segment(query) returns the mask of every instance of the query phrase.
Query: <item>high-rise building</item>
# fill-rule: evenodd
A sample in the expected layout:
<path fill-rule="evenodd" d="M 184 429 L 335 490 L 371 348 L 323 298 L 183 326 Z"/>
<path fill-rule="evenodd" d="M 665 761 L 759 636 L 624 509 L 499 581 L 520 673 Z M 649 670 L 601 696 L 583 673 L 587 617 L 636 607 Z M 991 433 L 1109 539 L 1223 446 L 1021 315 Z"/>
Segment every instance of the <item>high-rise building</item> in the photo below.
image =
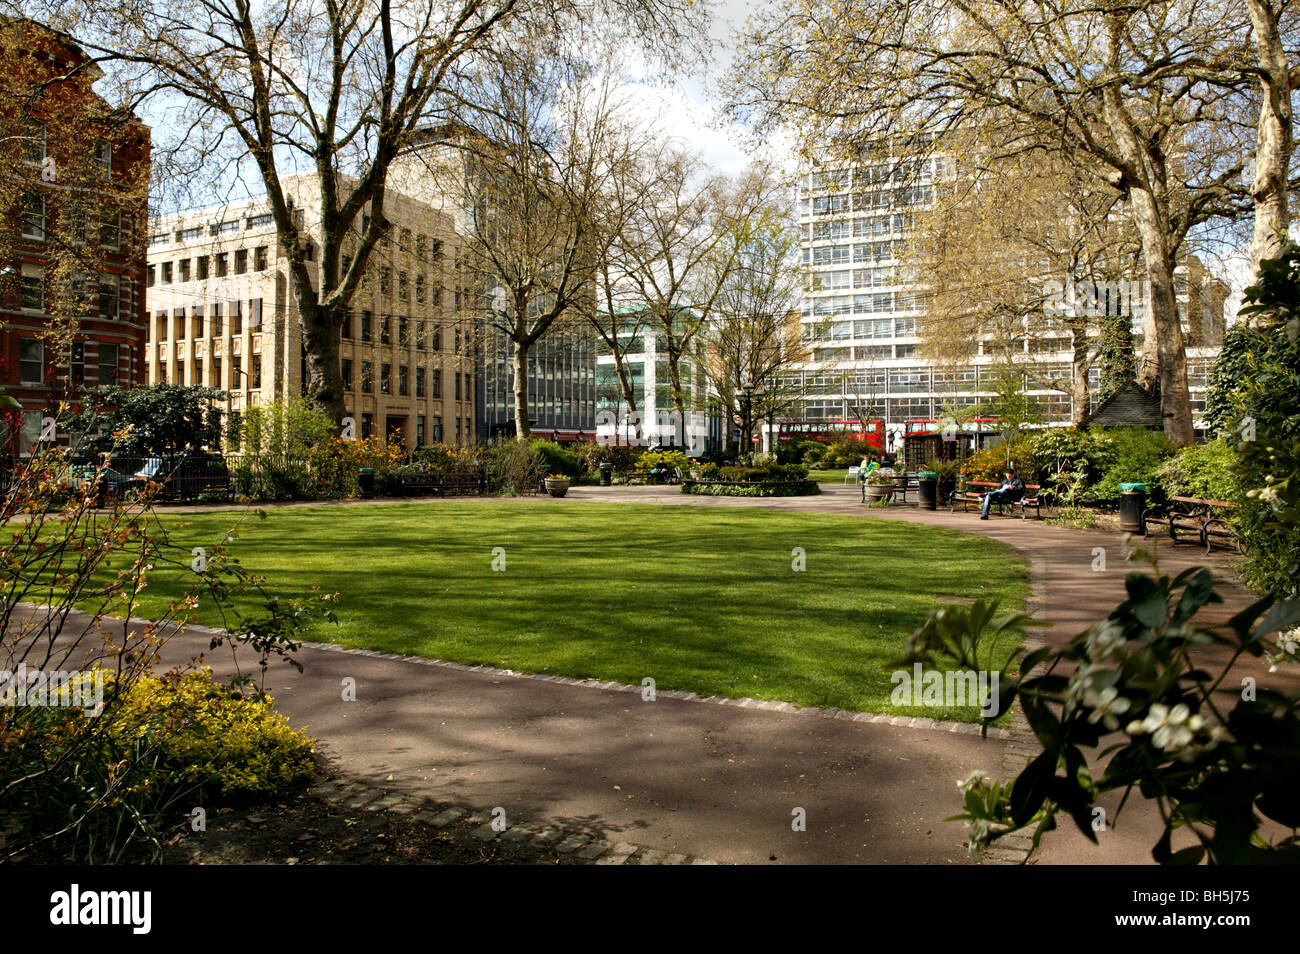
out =
<path fill-rule="evenodd" d="M 227 411 L 237 415 L 250 406 L 305 395 L 308 379 L 302 328 L 287 261 L 265 200 L 258 199 L 170 215 L 157 224 L 149 243 L 149 380 L 218 388 L 228 393 Z M 340 357 L 347 414 L 355 420 L 359 436 L 399 434 L 408 448 L 438 441 L 472 443 L 475 430 L 473 355 L 454 323 L 452 262 L 447 249 L 454 239 L 450 218 L 423 202 L 389 188 L 383 212 L 392 226 L 370 255 L 366 277 L 354 295 L 342 332 Z M 320 245 L 319 190 L 314 175 L 286 180 L 312 267 Z M 350 251 L 343 248 L 345 267 Z"/>
<path fill-rule="evenodd" d="M 945 408 L 971 407 L 992 396 L 1005 364 L 977 343 L 969 362 L 960 368 L 939 367 L 924 356 L 920 334 L 927 301 L 923 279 L 907 266 L 899 252 L 915 225 L 915 212 L 933 200 L 934 185 L 948 169 L 944 156 L 909 157 L 890 155 L 883 149 L 872 161 L 852 166 L 819 166 L 801 175 L 798 201 L 803 261 L 811 276 L 803 307 L 804 336 L 814 357 L 802 371 L 802 388 L 808 396 L 794 416 L 804 420 L 884 420 L 892 447 L 898 445 L 908 419 L 937 419 Z M 1194 412 L 1203 411 L 1208 370 L 1222 340 L 1227 286 L 1209 273 L 1195 256 L 1188 256 L 1177 270 L 1177 295 L 1188 344 L 1189 382 Z M 1073 373 L 1069 335 L 1049 332 L 1024 340 L 1024 364 L 1035 363 L 1042 376 L 1069 382 Z M 1024 392 L 1036 399 L 1046 422 L 1061 424 L 1072 420 L 1071 393 L 1040 387 L 1026 379 Z M 1132 302 L 1133 329 L 1140 347 L 1144 301 L 1139 293 Z M 1089 389 L 1095 393 L 1101 378 L 1095 365 L 1089 373 Z"/>
<path fill-rule="evenodd" d="M 62 401 L 76 402 L 83 388 L 104 385 L 132 386 L 144 382 L 145 328 L 145 241 L 150 150 L 150 130 L 131 113 L 114 108 L 92 88 L 102 74 L 72 37 L 29 20 L 0 18 L 0 151 L 0 202 L 6 207 L 0 241 L 0 385 L 23 406 L 22 418 L 4 423 L 6 452 L 28 454 L 38 440 L 65 440 L 53 424 Z"/>

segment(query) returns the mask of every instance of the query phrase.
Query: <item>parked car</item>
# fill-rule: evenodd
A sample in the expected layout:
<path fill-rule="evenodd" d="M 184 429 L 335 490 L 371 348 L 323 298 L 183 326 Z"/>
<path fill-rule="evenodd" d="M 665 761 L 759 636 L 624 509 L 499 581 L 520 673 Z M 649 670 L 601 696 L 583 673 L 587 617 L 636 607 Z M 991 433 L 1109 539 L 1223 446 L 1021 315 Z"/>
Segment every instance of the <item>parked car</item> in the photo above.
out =
<path fill-rule="evenodd" d="M 185 500 L 194 499 L 205 493 L 224 493 L 230 490 L 230 475 L 224 459 L 221 455 L 184 452 L 173 458 L 153 457 L 147 459 L 142 467 L 133 474 L 132 481 L 140 490 L 152 482 L 162 486 L 162 496 Z"/>

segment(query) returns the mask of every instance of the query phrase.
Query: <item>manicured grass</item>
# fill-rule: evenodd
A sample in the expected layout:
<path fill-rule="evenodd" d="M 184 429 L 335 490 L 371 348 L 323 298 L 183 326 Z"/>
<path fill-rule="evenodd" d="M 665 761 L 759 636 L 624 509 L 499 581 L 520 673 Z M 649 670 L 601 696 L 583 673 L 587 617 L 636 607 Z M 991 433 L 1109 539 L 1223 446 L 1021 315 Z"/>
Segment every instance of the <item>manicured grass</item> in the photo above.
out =
<path fill-rule="evenodd" d="M 820 483 L 839 484 L 844 484 L 847 473 L 847 469 L 841 469 L 837 470 L 809 470 L 809 478 L 815 480 Z"/>
<path fill-rule="evenodd" d="M 798 704 L 973 720 L 975 709 L 895 708 L 889 704 L 892 665 L 938 598 L 999 597 L 1007 610 L 1018 608 L 1028 586 L 1025 563 L 1003 544 L 959 532 L 871 518 L 718 507 L 576 504 L 533 500 L 274 509 L 266 521 L 249 520 L 230 551 L 284 594 L 301 593 L 314 583 L 341 594 L 338 626 L 321 626 L 314 639 L 460 662 L 639 684 L 651 676 L 659 689 L 686 689 L 702 694 L 780 699 Z M 185 547 L 211 545 L 231 526 L 236 514 L 221 512 L 168 517 Z M 179 594 L 179 580 L 155 576 L 145 594 L 154 607 Z M 805 553 L 806 570 L 792 570 L 794 547 Z M 492 570 L 496 547 L 504 547 L 505 570 Z"/>

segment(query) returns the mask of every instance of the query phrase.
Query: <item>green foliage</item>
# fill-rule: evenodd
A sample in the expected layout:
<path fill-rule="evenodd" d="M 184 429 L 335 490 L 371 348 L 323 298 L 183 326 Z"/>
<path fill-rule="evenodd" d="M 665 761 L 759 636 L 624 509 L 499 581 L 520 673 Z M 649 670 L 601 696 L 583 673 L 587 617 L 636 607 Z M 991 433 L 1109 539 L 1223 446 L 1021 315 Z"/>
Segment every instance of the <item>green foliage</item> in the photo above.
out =
<path fill-rule="evenodd" d="M 134 682 L 120 698 L 122 717 L 113 721 L 113 736 L 118 745 L 156 742 L 159 755 L 154 773 L 156 783 L 180 786 L 202 798 L 268 798 L 282 796 L 307 783 L 314 774 L 313 741 L 291 728 L 286 718 L 274 710 L 272 698 L 250 699 L 213 681 L 211 670 L 206 667 L 177 678 L 146 677 Z"/>
<path fill-rule="evenodd" d="M 1218 439 L 1203 445 L 1194 445 L 1181 448 L 1160 466 L 1158 473 L 1160 484 L 1166 494 L 1236 502 L 1240 502 L 1243 497 L 1234 469 L 1238 457 L 1223 439 Z"/>
<path fill-rule="evenodd" d="M 84 435 L 78 449 L 89 456 L 104 453 L 144 457 L 150 456 L 173 457 L 186 450 L 216 449 L 222 439 L 222 412 L 215 402 L 225 393 L 211 388 L 170 384 L 156 384 L 148 387 L 125 388 L 114 385 L 87 392 L 83 400 L 86 408 L 71 425 L 73 430 Z"/>
<path fill-rule="evenodd" d="M 999 712 L 1018 701 L 1043 750 L 1011 782 L 996 781 L 976 771 L 960 784 L 965 810 L 953 819 L 967 823 L 972 854 L 1010 833 L 1032 827 L 1034 849 L 1063 811 L 1083 835 L 1096 844 L 1093 808 L 1104 793 L 1138 791 L 1157 803 L 1165 828 L 1151 851 L 1156 862 L 1182 864 L 1300 861 L 1300 818 L 1292 791 L 1300 771 L 1300 699 L 1262 690 L 1256 695 L 1218 692 L 1222 680 L 1243 655 L 1295 662 L 1300 652 L 1300 601 L 1271 605 L 1268 599 L 1249 607 L 1219 628 L 1197 621 L 1202 609 L 1220 601 L 1210 569 L 1192 567 L 1172 579 L 1159 573 L 1153 558 L 1142 552 L 1155 568 L 1154 574 L 1131 572 L 1126 579 L 1128 598 L 1103 620 L 1057 649 L 1049 646 L 1024 655 L 1000 671 Z M 987 631 L 959 615 L 960 605 L 938 608 L 910 640 L 907 662 L 939 658 L 961 668 L 975 668 Z M 1196 843 L 1175 853 L 1171 844 L 1175 830 L 1192 835 Z M 1202 648 L 1221 647 L 1216 665 L 1203 668 Z M 1264 838 L 1266 823 L 1281 833 Z"/>
<path fill-rule="evenodd" d="M 1247 305 L 1241 313 L 1259 317 L 1260 326 L 1237 326 L 1229 332 L 1212 381 L 1208 404 L 1221 437 L 1238 456 L 1236 475 L 1246 498 L 1232 521 L 1245 555 L 1243 576 L 1254 589 L 1281 597 L 1300 595 L 1300 249 L 1289 244 L 1281 258 L 1261 264 L 1259 282 L 1246 290 Z"/>
<path fill-rule="evenodd" d="M 454 473 L 477 470 L 477 456 L 474 451 L 442 443 L 434 443 L 418 447 L 411 453 L 412 472 L 437 473 Z"/>
<path fill-rule="evenodd" d="M 554 442 L 539 439 L 532 442 L 533 447 L 541 456 L 544 463 L 546 474 L 559 474 L 571 477 L 578 477 L 585 469 L 576 453 Z"/>
<path fill-rule="evenodd" d="M 590 472 L 597 472 L 601 463 L 611 463 L 616 471 L 630 469 L 639 449 L 623 445 L 610 445 L 593 442 L 582 442 L 574 451 L 583 469 Z"/>
<path fill-rule="evenodd" d="M 490 488 L 508 496 L 520 495 L 536 489 L 549 471 L 545 458 L 534 442 L 526 442 L 515 440 L 504 440 L 483 450 Z"/>
<path fill-rule="evenodd" d="M 819 484 L 813 480 L 787 479 L 785 480 L 764 480 L 741 483 L 711 483 L 687 480 L 682 483 L 682 492 L 687 494 L 702 495 L 748 497 L 777 497 L 815 495 L 820 493 Z"/>
<path fill-rule="evenodd" d="M 657 463 L 664 463 L 670 468 L 680 468 L 684 474 L 690 467 L 692 462 L 682 450 L 671 450 L 644 451 L 637 456 L 635 463 L 637 469 L 649 470 Z"/>
<path fill-rule="evenodd" d="M 1106 400 L 1122 385 L 1136 380 L 1136 361 L 1131 317 L 1126 314 L 1105 317 L 1102 322 L 1099 347 L 1098 365 L 1100 372 L 1099 388 L 1096 400 L 1098 404 Z"/>
<path fill-rule="evenodd" d="M 1022 372 L 1010 365 L 994 368 L 990 385 L 993 395 L 972 408 L 966 410 L 965 417 L 996 418 L 1002 420 L 1011 433 L 1011 441 L 1016 442 L 1026 427 L 1043 423 L 1043 414 L 1036 398 L 1025 393 L 1026 383 Z"/>
<path fill-rule="evenodd" d="M 819 456 L 810 448 L 811 457 L 805 455 L 803 462 L 810 466 L 815 465 L 821 469 L 841 469 L 860 464 L 863 458 L 875 458 L 879 453 L 866 441 L 846 440 L 827 444 L 823 453 Z M 818 442 L 805 442 L 811 445 Z"/>
<path fill-rule="evenodd" d="M 1146 482 L 1150 494 L 1161 490 L 1160 467 L 1176 450 L 1175 445 L 1161 432 L 1138 427 L 1108 428 L 1095 434 L 1096 457 L 1099 473 L 1088 489 L 1100 499 L 1111 500 L 1118 498 L 1120 482 Z"/>
<path fill-rule="evenodd" d="M 992 447 L 975 453 L 961 463 L 961 473 L 969 480 L 1000 481 L 1009 462 L 1015 466 L 1017 473 L 1026 483 L 1037 482 L 1039 468 L 1039 460 L 1031 440 L 1024 439 Z"/>

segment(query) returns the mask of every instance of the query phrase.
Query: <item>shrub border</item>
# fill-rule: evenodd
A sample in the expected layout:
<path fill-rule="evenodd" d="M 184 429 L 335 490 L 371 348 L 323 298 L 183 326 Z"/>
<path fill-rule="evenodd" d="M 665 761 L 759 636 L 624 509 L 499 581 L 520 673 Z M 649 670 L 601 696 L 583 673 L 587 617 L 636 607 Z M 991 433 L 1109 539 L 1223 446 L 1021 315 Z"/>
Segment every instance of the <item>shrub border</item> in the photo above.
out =
<path fill-rule="evenodd" d="M 816 495 L 820 493 L 820 487 L 817 481 L 809 479 L 770 481 L 727 481 L 686 479 L 682 482 L 681 492 L 685 494 L 748 497 L 779 497 Z"/>

